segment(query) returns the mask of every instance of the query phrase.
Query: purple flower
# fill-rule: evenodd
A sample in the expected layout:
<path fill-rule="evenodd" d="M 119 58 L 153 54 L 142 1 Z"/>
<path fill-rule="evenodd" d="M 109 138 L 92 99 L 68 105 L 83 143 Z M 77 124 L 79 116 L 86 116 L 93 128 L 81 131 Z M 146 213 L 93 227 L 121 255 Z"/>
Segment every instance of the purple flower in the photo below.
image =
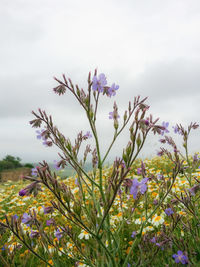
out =
<path fill-rule="evenodd" d="M 161 126 L 165 128 L 161 131 L 161 135 L 164 135 L 164 133 L 169 133 L 169 130 L 167 129 L 169 125 L 169 122 L 163 122 L 162 124 L 163 125 Z"/>
<path fill-rule="evenodd" d="M 116 119 L 121 117 L 117 114 L 114 113 L 116 112 L 109 112 L 109 119 Z"/>
<path fill-rule="evenodd" d="M 92 133 L 91 135 L 90 131 L 87 131 L 85 135 L 82 137 L 85 139 L 92 138 Z"/>
<path fill-rule="evenodd" d="M 27 214 L 29 213 L 24 213 L 22 217 L 22 218 L 21 222 L 27 225 L 28 227 L 32 221 L 32 217 L 29 215 Z"/>
<path fill-rule="evenodd" d="M 119 88 L 119 87 L 117 84 L 116 86 L 114 82 L 111 87 L 108 88 L 108 95 L 109 97 L 117 95 L 116 94 L 116 90 L 120 89 Z"/>
<path fill-rule="evenodd" d="M 42 131 L 38 130 L 36 131 L 37 135 L 37 139 L 40 139 L 45 140 L 44 136 L 42 136 L 42 133 L 46 130 L 44 129 L 40 130 Z"/>
<path fill-rule="evenodd" d="M 15 214 L 13 217 L 15 221 L 16 220 L 17 220 L 19 216 Z"/>
<path fill-rule="evenodd" d="M 45 140 L 43 143 L 43 145 L 46 145 L 44 146 L 49 147 L 53 145 L 52 141 Z"/>
<path fill-rule="evenodd" d="M 181 134 L 178 127 L 176 126 L 172 126 L 172 127 L 174 130 L 175 135 L 176 133 Z"/>
<path fill-rule="evenodd" d="M 49 226 L 52 224 L 54 225 L 55 224 L 55 220 L 52 218 L 46 221 L 46 225 Z"/>
<path fill-rule="evenodd" d="M 153 243 L 156 243 L 156 237 L 154 237 L 151 239 L 149 240 Z"/>
<path fill-rule="evenodd" d="M 54 209 L 52 206 L 44 207 L 43 205 L 44 213 L 45 214 L 51 213 L 55 210 Z"/>
<path fill-rule="evenodd" d="M 178 254 L 175 254 L 172 256 L 175 260 L 176 264 L 177 263 L 187 264 L 188 262 L 188 257 L 187 256 L 183 254 L 183 252 L 179 250 L 177 253 Z"/>
<path fill-rule="evenodd" d="M 200 184 L 197 184 L 195 185 L 189 189 L 188 190 L 191 194 L 193 197 L 200 189 Z"/>
<path fill-rule="evenodd" d="M 55 233 L 55 235 L 58 240 L 63 236 L 63 231 L 62 233 L 58 227 Z"/>
<path fill-rule="evenodd" d="M 145 178 L 141 180 L 143 181 L 139 182 L 138 181 L 136 178 L 132 180 L 132 185 L 130 189 L 130 194 L 132 194 L 134 199 L 138 198 L 137 197 L 138 192 L 141 192 L 139 193 L 143 194 L 145 193 L 147 189 L 147 185 L 146 184 L 148 180 L 148 178 Z"/>
<path fill-rule="evenodd" d="M 33 176 L 37 176 L 37 168 L 32 168 L 31 171 L 32 171 L 31 174 Z"/>
<path fill-rule="evenodd" d="M 59 168 L 58 163 L 58 161 L 54 160 L 54 162 L 53 167 L 57 170 L 59 170 L 63 167 L 60 166 Z"/>
<path fill-rule="evenodd" d="M 24 196 L 28 193 L 27 192 L 26 188 L 19 191 L 19 196 Z"/>
<path fill-rule="evenodd" d="M 42 191 L 41 186 L 39 183 L 39 181 L 36 181 L 34 182 L 23 189 L 19 191 L 19 196 L 25 196 L 25 195 L 27 196 L 31 194 L 32 192 L 35 197 L 38 193 L 38 191 Z"/>
<path fill-rule="evenodd" d="M 39 232 L 37 231 L 33 231 L 31 230 L 30 238 L 31 236 L 31 238 L 35 238 L 39 236 Z"/>
<path fill-rule="evenodd" d="M 137 174 L 140 175 L 142 174 L 142 168 L 137 168 Z"/>
<path fill-rule="evenodd" d="M 136 231 L 133 231 L 131 235 L 132 238 L 135 238 L 136 234 Z"/>
<path fill-rule="evenodd" d="M 164 152 L 162 151 L 158 151 L 157 154 L 157 156 L 161 157 L 162 155 L 163 157 Z"/>
<path fill-rule="evenodd" d="M 92 84 L 92 88 L 94 91 L 103 92 L 104 88 L 105 85 L 106 87 L 107 81 L 105 75 L 106 74 L 101 73 L 98 77 L 98 79 L 96 75 L 93 77 Z"/>
<path fill-rule="evenodd" d="M 172 209 L 170 208 L 169 208 L 165 209 L 165 211 L 166 215 L 170 216 L 171 215 L 174 213 Z"/>

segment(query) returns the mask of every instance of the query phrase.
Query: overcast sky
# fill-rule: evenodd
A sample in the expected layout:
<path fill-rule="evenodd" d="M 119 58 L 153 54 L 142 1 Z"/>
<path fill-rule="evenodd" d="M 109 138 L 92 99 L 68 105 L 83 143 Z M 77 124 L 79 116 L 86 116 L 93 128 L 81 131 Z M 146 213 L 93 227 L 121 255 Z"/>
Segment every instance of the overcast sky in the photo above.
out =
<path fill-rule="evenodd" d="M 99 118 L 99 132 L 103 146 L 102 152 L 109 145 L 113 131 L 112 123 L 108 118 L 108 113 L 112 110 L 113 102 L 117 101 L 119 108 L 119 113 L 127 108 L 128 101 L 133 99 L 135 95 L 148 96 L 148 103 L 151 107 L 150 112 L 156 117 L 160 117 L 160 122 L 169 121 L 170 125 L 169 130 L 176 122 L 185 125 L 192 121 L 200 122 L 200 0 L 169 0 L 165 1 L 155 0 L 53 0 L 0 0 L 0 7 L 0 142 L 0 159 L 9 154 L 20 157 L 23 162 L 37 162 L 44 159 L 50 162 L 58 158 L 56 148 L 44 148 L 41 141 L 37 140 L 35 130 L 29 125 L 29 121 L 34 118 L 30 111 L 40 108 L 52 115 L 56 125 L 66 137 L 73 138 L 81 130 L 85 131 L 89 130 L 89 126 L 81 109 L 69 92 L 63 96 L 55 95 L 51 89 L 57 85 L 52 76 L 60 77 L 64 73 L 83 88 L 87 86 L 87 73 L 97 68 L 99 73 L 106 73 L 108 85 L 114 82 L 120 86 L 116 96 L 109 100 L 102 97 Z M 141 156 L 155 155 L 159 145 L 155 138 L 149 138 Z M 200 151 L 200 130 L 196 131 L 191 137 L 190 151 Z M 127 143 L 127 132 L 124 136 L 120 138 L 118 144 L 112 150 L 111 157 L 120 156 L 123 145 Z"/>

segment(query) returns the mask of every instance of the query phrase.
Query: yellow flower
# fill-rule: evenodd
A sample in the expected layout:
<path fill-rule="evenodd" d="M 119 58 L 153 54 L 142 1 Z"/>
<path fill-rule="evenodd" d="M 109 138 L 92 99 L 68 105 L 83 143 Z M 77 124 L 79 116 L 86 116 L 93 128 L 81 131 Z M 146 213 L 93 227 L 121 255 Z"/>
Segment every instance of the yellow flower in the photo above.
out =
<path fill-rule="evenodd" d="M 51 260 L 49 260 L 48 263 L 52 265 L 53 265 L 53 261 Z"/>

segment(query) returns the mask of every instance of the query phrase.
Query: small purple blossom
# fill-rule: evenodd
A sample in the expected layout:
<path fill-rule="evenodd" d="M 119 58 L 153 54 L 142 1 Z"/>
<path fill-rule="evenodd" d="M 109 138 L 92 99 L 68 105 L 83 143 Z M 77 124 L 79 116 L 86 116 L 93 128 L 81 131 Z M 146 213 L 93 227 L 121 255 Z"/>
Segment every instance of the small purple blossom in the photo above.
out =
<path fill-rule="evenodd" d="M 177 263 L 187 264 L 188 262 L 188 257 L 187 256 L 183 254 L 183 252 L 179 250 L 177 253 L 178 254 L 175 254 L 172 256 L 175 260 L 176 264 Z"/>
<path fill-rule="evenodd" d="M 23 189 L 19 191 L 19 196 L 25 196 L 27 194 L 27 190 L 25 189 Z"/>
<path fill-rule="evenodd" d="M 59 168 L 58 164 L 59 162 L 55 160 L 54 161 L 53 167 L 57 170 L 61 170 L 62 169 L 61 165 Z"/>
<path fill-rule="evenodd" d="M 142 174 L 142 168 L 137 168 L 137 174 L 140 175 Z"/>
<path fill-rule="evenodd" d="M 40 130 L 38 130 L 36 131 L 37 135 L 37 139 L 40 139 L 45 140 L 44 136 L 42 136 L 42 133 L 46 130 L 44 129 Z"/>
<path fill-rule="evenodd" d="M 32 194 L 32 192 L 35 197 L 38 193 L 38 191 L 42 191 L 41 186 L 39 183 L 39 181 L 36 181 L 30 184 L 26 187 L 23 189 L 19 191 L 19 196 L 25 196 L 25 195 L 27 196 Z"/>
<path fill-rule="evenodd" d="M 106 87 L 107 81 L 105 75 L 106 74 L 101 73 L 98 77 L 98 79 L 96 75 L 93 77 L 92 84 L 92 88 L 94 91 L 103 92 L 104 88 L 105 85 Z"/>
<path fill-rule="evenodd" d="M 163 126 L 164 128 L 161 132 L 162 137 L 165 133 L 169 133 L 169 130 L 167 129 L 169 125 L 169 122 L 163 122 L 162 124 L 162 128 Z"/>
<path fill-rule="evenodd" d="M 117 114 L 114 113 L 116 112 L 109 112 L 109 119 L 116 119 L 121 117 Z"/>
<path fill-rule="evenodd" d="M 158 151 L 157 153 L 157 157 L 158 156 L 160 157 L 164 155 L 164 152 L 162 151 Z"/>
<path fill-rule="evenodd" d="M 15 221 L 16 220 L 20 217 L 19 216 L 15 214 L 13 217 Z"/>
<path fill-rule="evenodd" d="M 177 124 L 176 126 L 172 126 L 173 130 L 174 128 L 174 133 L 176 134 L 178 134 L 176 133 L 181 134 L 178 127 L 177 128 Z"/>
<path fill-rule="evenodd" d="M 132 238 L 135 238 L 136 234 L 137 234 L 136 231 L 133 231 L 131 235 Z"/>
<path fill-rule="evenodd" d="M 143 181 L 139 182 L 138 181 L 136 178 L 132 180 L 132 185 L 130 189 L 130 194 L 132 194 L 134 199 L 138 198 L 137 197 L 138 192 L 141 192 L 139 193 L 143 194 L 145 193 L 147 189 L 147 185 L 146 184 L 148 180 L 148 178 L 145 178 L 141 180 Z"/>
<path fill-rule="evenodd" d="M 22 217 L 22 218 L 21 222 L 27 225 L 28 226 L 29 226 L 32 220 L 32 218 L 29 214 L 28 216 L 28 213 L 24 213 Z"/>
<path fill-rule="evenodd" d="M 200 189 L 200 184 L 197 184 L 195 185 L 189 189 L 188 190 L 191 194 L 192 196 L 196 196 L 195 195 Z"/>
<path fill-rule="evenodd" d="M 31 175 L 33 176 L 37 176 L 37 168 L 32 168 L 31 171 Z"/>
<path fill-rule="evenodd" d="M 43 205 L 44 214 L 52 213 L 54 210 L 55 209 L 51 206 L 45 207 Z"/>
<path fill-rule="evenodd" d="M 47 147 L 51 147 L 53 145 L 52 141 L 45 140 L 42 144 L 46 146 Z"/>
<path fill-rule="evenodd" d="M 108 95 L 109 97 L 117 95 L 116 94 L 116 90 L 120 89 L 119 88 L 119 87 L 117 84 L 116 86 L 114 82 L 111 87 L 108 88 Z"/>
<path fill-rule="evenodd" d="M 86 139 L 92 138 L 92 133 L 91 135 L 90 131 L 87 131 L 85 135 L 84 134 L 83 138 Z"/>
<path fill-rule="evenodd" d="M 151 239 L 150 240 L 151 243 L 156 243 L 156 237 L 155 236 Z"/>
<path fill-rule="evenodd" d="M 171 215 L 174 213 L 172 209 L 170 208 L 169 208 L 165 209 L 165 211 L 166 215 L 170 216 Z"/>
<path fill-rule="evenodd" d="M 56 238 L 59 240 L 61 237 L 62 239 L 63 233 L 62 231 L 61 233 L 61 231 L 58 227 L 55 233 Z"/>
<path fill-rule="evenodd" d="M 33 238 L 37 238 L 39 236 L 39 232 L 37 231 L 32 231 L 31 229 L 31 232 L 30 237 Z"/>
<path fill-rule="evenodd" d="M 46 225 L 49 226 L 52 224 L 52 225 L 55 224 L 55 220 L 52 218 L 46 221 Z"/>

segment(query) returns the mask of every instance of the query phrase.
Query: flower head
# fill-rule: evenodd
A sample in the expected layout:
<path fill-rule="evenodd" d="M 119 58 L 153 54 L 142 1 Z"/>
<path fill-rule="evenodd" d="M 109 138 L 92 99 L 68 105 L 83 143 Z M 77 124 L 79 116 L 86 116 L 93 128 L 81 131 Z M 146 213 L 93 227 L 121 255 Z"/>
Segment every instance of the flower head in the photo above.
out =
<path fill-rule="evenodd" d="M 165 209 L 165 211 L 166 215 L 170 216 L 171 215 L 174 213 L 172 209 L 170 208 L 169 208 Z"/>
<path fill-rule="evenodd" d="M 37 176 L 37 168 L 32 168 L 31 171 L 31 175 L 33 176 Z"/>
<path fill-rule="evenodd" d="M 55 220 L 52 218 L 46 221 L 46 225 L 49 226 L 52 224 L 52 225 L 55 224 Z"/>
<path fill-rule="evenodd" d="M 24 213 L 22 217 L 22 221 L 21 219 L 22 223 L 23 223 L 27 225 L 28 227 L 32 221 L 32 217 L 29 215 L 27 214 L 29 213 Z"/>
<path fill-rule="evenodd" d="M 135 238 L 136 234 L 137 234 L 136 231 L 133 231 L 131 235 L 132 238 Z"/>
<path fill-rule="evenodd" d="M 91 135 L 90 131 L 87 131 L 85 135 L 84 134 L 83 139 L 87 139 L 92 138 L 92 133 Z"/>
<path fill-rule="evenodd" d="M 51 206 L 45 207 L 43 205 L 44 214 L 52 213 L 54 210 L 55 209 Z"/>
<path fill-rule="evenodd" d="M 138 198 L 137 197 L 138 192 L 141 192 L 139 193 L 143 194 L 145 193 L 147 189 L 147 185 L 146 184 L 148 180 L 148 178 L 145 178 L 141 180 L 143 181 L 139 182 L 138 181 L 136 178 L 132 180 L 132 185 L 130 189 L 130 194 L 132 194 L 134 199 Z"/>
<path fill-rule="evenodd" d="M 37 238 L 39 236 L 39 232 L 37 231 L 32 231 L 31 229 L 31 232 L 30 237 L 33 238 Z"/>
<path fill-rule="evenodd" d="M 200 184 L 197 184 L 195 185 L 189 189 L 188 190 L 191 194 L 193 197 L 200 189 Z"/>
<path fill-rule="evenodd" d="M 57 163 L 60 163 L 56 160 L 54 160 L 54 162 L 53 167 L 57 170 L 61 170 L 62 167 L 57 165 L 59 164 Z"/>
<path fill-rule="evenodd" d="M 101 73 L 98 77 L 98 79 L 96 75 L 93 77 L 92 84 L 92 88 L 94 91 L 103 92 L 104 88 L 105 85 L 106 87 L 107 81 L 105 75 L 106 74 Z"/>
<path fill-rule="evenodd" d="M 117 113 L 113 111 L 114 112 L 109 112 L 109 119 L 116 119 L 121 117 L 117 114 L 119 113 Z"/>
<path fill-rule="evenodd" d="M 36 131 L 37 135 L 37 139 L 40 139 L 45 140 L 44 136 L 41 134 L 46 130 L 44 129 L 40 130 L 38 130 Z"/>
<path fill-rule="evenodd" d="M 25 195 L 27 196 L 31 194 L 32 192 L 35 197 L 38 193 L 38 191 L 42 191 L 41 186 L 39 183 L 39 181 L 36 181 L 34 182 L 23 189 L 19 191 L 19 196 L 25 196 Z"/>
<path fill-rule="evenodd" d="M 174 133 L 176 134 L 178 134 L 176 133 L 181 134 L 179 128 L 177 126 L 176 124 L 176 126 L 172 126 L 173 130 L 174 128 Z"/>
<path fill-rule="evenodd" d="M 62 237 L 64 233 L 58 228 L 57 227 L 57 231 L 56 229 L 55 235 L 58 240 Z"/>
<path fill-rule="evenodd" d="M 183 254 L 183 252 L 179 250 L 177 253 L 178 254 L 175 254 L 172 256 L 175 260 L 176 264 L 177 263 L 187 264 L 188 262 L 188 257 L 187 256 Z"/>
<path fill-rule="evenodd" d="M 83 239 L 89 239 L 90 237 L 90 235 L 87 231 L 83 230 L 82 230 L 78 237 L 81 239 L 85 238 Z"/>
<path fill-rule="evenodd" d="M 111 87 L 108 88 L 108 95 L 109 97 L 117 95 L 116 94 L 116 90 L 120 89 L 119 88 L 119 87 L 117 84 L 116 86 L 114 82 Z"/>
<path fill-rule="evenodd" d="M 165 133 L 169 133 L 169 130 L 167 129 L 169 125 L 169 122 L 163 122 L 162 125 L 163 129 L 164 128 L 161 132 L 161 135 L 164 135 Z"/>

